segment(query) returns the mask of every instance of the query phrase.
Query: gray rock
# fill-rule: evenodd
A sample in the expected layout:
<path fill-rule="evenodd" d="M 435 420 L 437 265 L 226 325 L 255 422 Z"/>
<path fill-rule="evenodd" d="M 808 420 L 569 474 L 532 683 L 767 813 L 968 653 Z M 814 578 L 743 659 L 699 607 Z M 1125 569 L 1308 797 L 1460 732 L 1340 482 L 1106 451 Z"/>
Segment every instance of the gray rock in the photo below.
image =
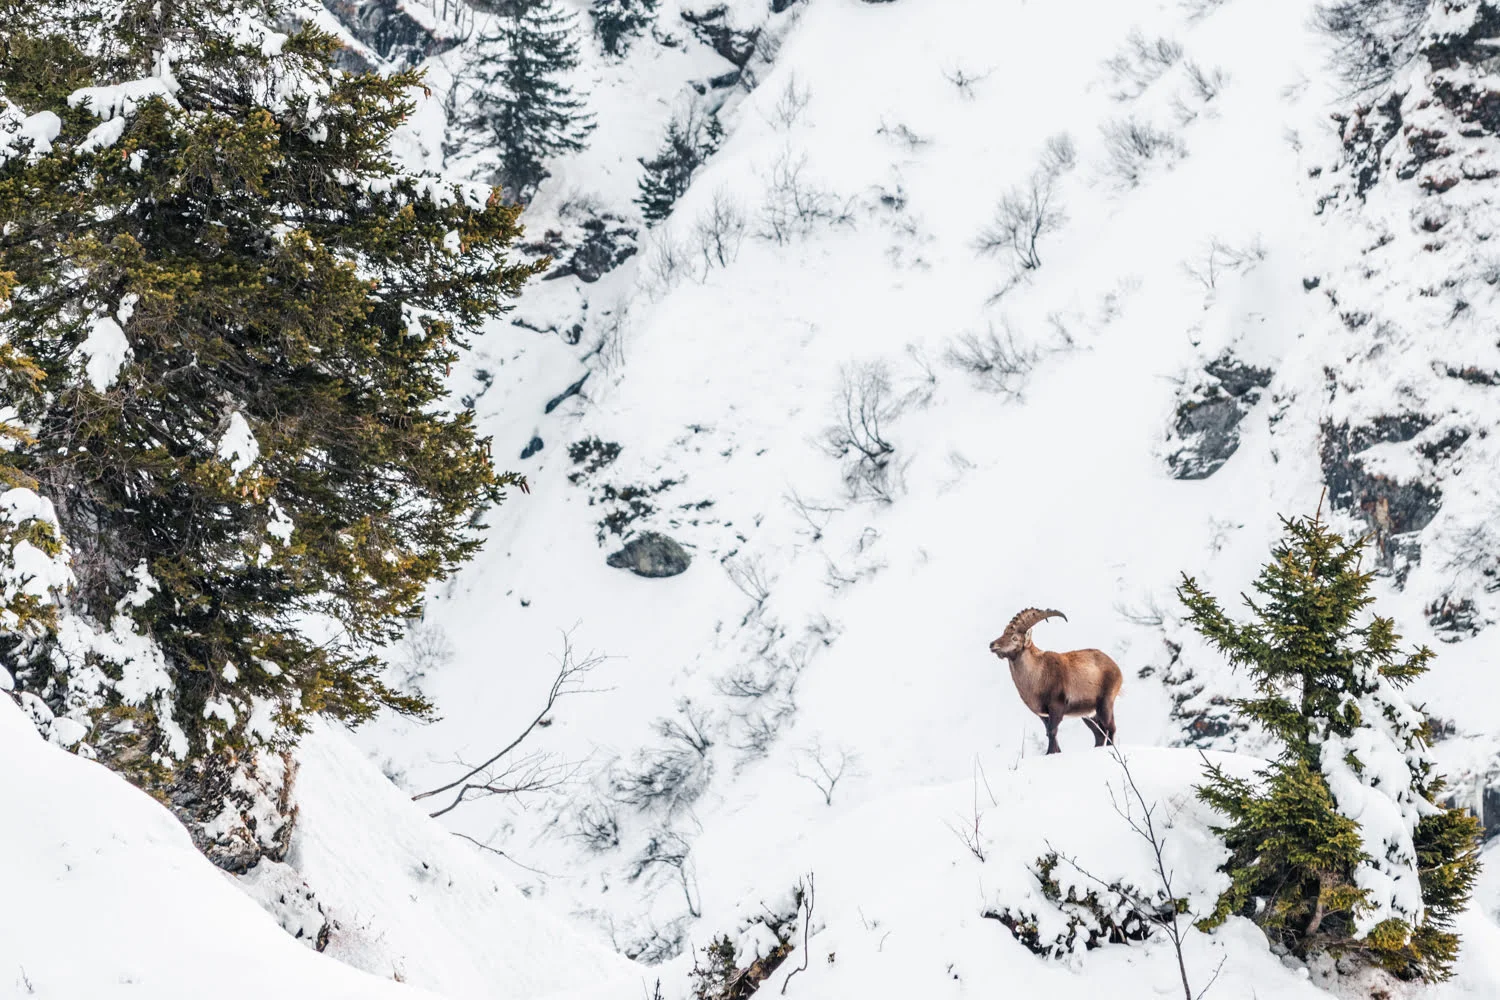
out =
<path fill-rule="evenodd" d="M 325 6 L 358 40 L 368 46 L 380 59 L 399 66 L 413 66 L 430 56 L 438 54 L 452 47 L 454 41 L 436 37 L 401 8 L 398 0 L 330 0 Z"/>
<path fill-rule="evenodd" d="M 1322 429 L 1321 464 L 1332 508 L 1358 513 L 1373 530 L 1379 551 L 1378 569 L 1396 574 L 1398 587 L 1404 580 L 1405 570 L 1419 559 L 1420 551 L 1414 536 L 1433 520 L 1442 504 L 1442 492 L 1435 483 L 1421 480 L 1398 481 L 1369 469 L 1360 455 L 1376 443 L 1412 444 L 1413 450 L 1434 460 L 1452 453 L 1466 437 L 1449 435 L 1431 444 L 1425 452 L 1413 441 L 1432 423 L 1432 419 L 1418 412 L 1378 417 L 1366 425 L 1325 424 Z"/>
<path fill-rule="evenodd" d="M 1270 383 L 1274 373 L 1270 370 L 1249 365 L 1227 353 L 1204 365 L 1204 372 L 1210 379 L 1201 383 L 1179 404 L 1172 434 L 1182 445 L 1167 458 L 1174 478 L 1186 480 L 1203 480 L 1220 469 L 1236 451 L 1240 443 L 1239 425 Z"/>
<path fill-rule="evenodd" d="M 683 573 L 689 566 L 691 559 L 689 555 L 679 543 L 669 537 L 653 532 L 644 532 L 626 543 L 623 548 L 607 557 L 606 562 L 610 567 L 626 569 L 639 576 L 651 578 L 671 577 Z"/>

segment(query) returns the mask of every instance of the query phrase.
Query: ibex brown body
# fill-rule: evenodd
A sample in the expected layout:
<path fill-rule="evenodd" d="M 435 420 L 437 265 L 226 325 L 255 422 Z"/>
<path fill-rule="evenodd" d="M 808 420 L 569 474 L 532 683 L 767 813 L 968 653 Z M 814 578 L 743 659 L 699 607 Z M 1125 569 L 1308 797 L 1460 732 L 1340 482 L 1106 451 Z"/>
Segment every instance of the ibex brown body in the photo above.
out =
<path fill-rule="evenodd" d="M 1058 611 L 1029 608 L 1016 615 L 1001 636 L 990 644 L 991 651 L 1009 662 L 1013 681 L 1024 704 L 1044 720 L 1048 737 L 1048 754 L 1060 752 L 1056 733 L 1062 720 L 1068 717 L 1083 717 L 1094 733 L 1096 747 L 1113 741 L 1116 733 L 1113 704 L 1123 684 L 1122 672 L 1113 659 L 1099 649 L 1084 649 L 1061 653 L 1041 650 L 1033 644 L 1030 633 L 1034 625 L 1050 617 L 1067 617 Z"/>

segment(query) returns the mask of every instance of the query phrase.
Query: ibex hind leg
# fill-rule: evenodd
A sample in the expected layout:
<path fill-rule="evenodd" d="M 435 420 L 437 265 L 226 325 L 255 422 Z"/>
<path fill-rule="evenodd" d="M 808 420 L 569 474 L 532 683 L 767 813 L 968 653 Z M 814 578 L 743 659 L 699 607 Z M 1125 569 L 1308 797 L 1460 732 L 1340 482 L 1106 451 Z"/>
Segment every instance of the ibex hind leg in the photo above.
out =
<path fill-rule="evenodd" d="M 1095 716 L 1084 720 L 1093 732 L 1095 737 L 1095 747 L 1115 742 L 1116 726 L 1111 705 L 1102 700 L 1096 706 Z"/>

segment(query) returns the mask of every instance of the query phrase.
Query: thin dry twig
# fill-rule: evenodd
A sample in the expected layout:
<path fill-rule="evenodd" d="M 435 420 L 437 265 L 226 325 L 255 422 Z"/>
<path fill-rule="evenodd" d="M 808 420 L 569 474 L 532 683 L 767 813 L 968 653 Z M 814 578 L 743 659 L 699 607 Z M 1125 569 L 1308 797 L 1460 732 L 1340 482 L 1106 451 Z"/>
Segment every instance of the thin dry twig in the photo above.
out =
<path fill-rule="evenodd" d="M 580 686 L 581 680 L 608 657 L 593 652 L 580 659 L 576 656 L 572 641 L 573 629 L 562 632 L 563 652 L 558 661 L 559 667 L 541 709 L 522 732 L 489 758 L 476 765 L 463 765 L 468 769 L 460 777 L 443 785 L 412 796 L 414 802 L 456 790 L 456 795 L 446 806 L 429 814 L 434 817 L 441 816 L 466 801 L 472 792 L 486 795 L 513 794 L 555 787 L 569 779 L 581 765 L 560 762 L 550 753 L 534 753 L 513 762 L 504 760 L 539 727 L 543 727 L 557 702 L 563 697 L 591 691 Z M 497 773 L 492 769 L 503 761 L 506 767 Z"/>

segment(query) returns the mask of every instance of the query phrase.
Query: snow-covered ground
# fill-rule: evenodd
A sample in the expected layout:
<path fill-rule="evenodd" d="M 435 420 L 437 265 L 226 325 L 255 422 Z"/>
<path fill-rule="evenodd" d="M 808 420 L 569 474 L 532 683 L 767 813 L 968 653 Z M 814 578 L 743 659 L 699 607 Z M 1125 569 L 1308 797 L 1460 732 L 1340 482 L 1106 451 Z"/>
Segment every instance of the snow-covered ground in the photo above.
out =
<path fill-rule="evenodd" d="M 67 1000 L 122 997 L 181 998 L 417 998 L 437 995 L 402 982 L 436 985 L 446 997 L 580 998 L 629 995 L 641 977 L 630 965 L 538 909 L 417 811 L 334 729 L 320 729 L 303 744 L 298 846 L 288 862 L 316 884 L 318 899 L 339 912 L 340 923 L 324 956 L 291 937 L 228 876 L 206 860 L 168 810 L 105 768 L 44 742 L 29 719 L 10 700 L 0 698 L 0 854 L 0 995 Z M 294 900 L 307 886 L 289 866 L 263 861 L 252 877 L 251 894 Z"/>
<path fill-rule="evenodd" d="M 991 776 L 1041 752 L 1041 729 L 986 646 L 1015 611 L 1032 604 L 1067 611 L 1036 632 L 1047 648 L 1104 647 L 1128 677 L 1117 711 L 1125 747 L 1183 743 L 1164 637 L 1179 643 L 1207 698 L 1243 689 L 1181 626 L 1173 589 L 1184 571 L 1226 599 L 1248 587 L 1285 515 L 1312 513 L 1322 494 L 1320 423 L 1346 415 L 1327 401 L 1328 373 L 1360 377 L 1334 307 L 1316 279 L 1358 266 L 1358 208 L 1315 212 L 1341 154 L 1332 112 L 1349 109 L 1305 0 L 1079 3 L 819 0 L 772 15 L 759 1 L 728 4 L 724 24 L 763 31 L 751 88 L 702 86 L 726 68 L 679 17 L 702 6 L 666 0 L 656 22 L 672 47 L 641 37 L 623 62 L 594 55 L 580 78 L 600 123 L 587 152 L 559 162 L 527 213 L 533 239 L 594 212 L 630 219 L 639 167 L 689 101 L 718 106 L 727 137 L 665 222 L 640 234 L 640 253 L 593 284 L 572 277 L 535 284 L 456 375 L 505 464 L 528 474 L 534 490 L 493 515 L 485 554 L 432 600 L 421 651 L 397 651 L 443 716 L 430 727 L 388 719 L 355 738 L 412 793 L 451 781 L 521 732 L 542 703 L 564 644 L 608 656 L 526 742 L 567 780 L 552 792 L 472 800 L 441 817 L 452 830 L 505 851 L 495 862 L 543 906 L 591 924 L 620 951 L 649 961 L 702 949 L 746 900 L 783 898 L 799 872 L 816 871 L 829 934 L 800 988 L 822 995 L 902 996 L 935 991 L 939 953 L 968 970 L 963 990 L 1027 976 L 1149 993 L 1171 980 L 1154 950 L 1106 949 L 1071 967 L 1043 967 L 981 913 L 981 882 L 1014 878 L 1035 855 L 1003 846 L 944 890 L 916 891 L 967 856 L 947 824 L 970 800 L 977 765 Z M 1462 735 L 1437 747 L 1447 766 L 1484 770 L 1497 742 L 1496 631 L 1440 646 L 1424 621 L 1444 566 L 1434 557 L 1400 590 L 1384 578 L 1379 608 L 1442 655 L 1415 693 Z M 1271 375 L 1239 427 L 1239 450 L 1207 479 L 1171 478 L 1176 408 L 1224 352 Z M 882 392 L 883 437 L 892 448 L 889 480 L 854 496 L 828 438 L 848 383 Z M 1057 225 L 1038 242 L 1039 268 L 1018 271 L 1015 254 L 976 249 L 998 203 L 1048 165 Z M 1219 992 L 1302 995 L 1250 929 L 1229 927 L 1215 939 L 1232 951 Z M 953 941 L 903 971 L 842 957 L 873 945 L 848 925 L 860 907 L 915 930 L 916 941 Z M 626 538 L 648 529 L 674 537 L 693 557 L 682 576 L 645 580 L 604 563 Z M 1010 375 L 975 375 L 949 356 L 991 333 L 1023 363 Z M 600 524 L 632 486 L 651 508 L 617 536 Z M 1474 947 L 1454 989 L 1484 996 L 1500 986 Z M 576 464 L 568 446 L 592 438 L 620 445 L 609 465 Z M 1196 772 L 1181 762 L 1163 769 L 1162 796 L 1185 797 Z M 1027 802 L 1045 801 L 1046 762 L 1026 762 Z M 997 829 L 1026 809 L 1003 795 L 989 812 Z M 1476 944 L 1494 933 L 1479 907 L 1463 929 Z M 1081 723 L 1066 724 L 1065 752 L 1091 745 Z M 1128 125 L 1153 155 L 1132 156 L 1119 139 Z M 546 404 L 588 372 L 582 391 L 545 412 Z M 463 47 L 432 68 L 437 80 L 463 62 Z M 843 774 L 828 797 L 823 767 Z"/>
<path fill-rule="evenodd" d="M 500 465 L 527 473 L 532 489 L 492 514 L 483 554 L 438 593 L 393 669 L 437 704 L 436 724 L 385 718 L 354 734 L 320 726 L 300 746 L 292 850 L 240 882 L 301 944 L 197 855 L 166 812 L 102 769 L 43 744 L 0 702 L 0 802 L 29 823 L 0 823 L 0 898 L 37 899 L 39 908 L 0 907 L 0 980 L 21 996 L 286 996 L 610 997 L 690 995 L 690 970 L 718 934 L 735 941 L 742 964 L 776 945 L 765 920 L 791 920 L 793 951 L 761 991 L 802 997 L 1170 996 L 1181 986 L 1165 939 L 1042 959 L 986 912 L 1020 911 L 1057 930 L 1030 870 L 1049 851 L 1070 858 L 1053 876 L 1086 892 L 1090 875 L 1156 892 L 1148 849 L 1119 816 L 1121 766 L 1072 721 L 1054 758 L 988 644 L 1023 606 L 1063 609 L 1035 633 L 1045 648 L 1102 647 L 1124 668 L 1119 741 L 1164 831 L 1180 894 L 1201 914 L 1219 890 L 1218 849 L 1191 789 L 1200 772 L 1183 718 L 1244 687 L 1183 629 L 1173 589 L 1184 571 L 1225 599 L 1247 588 L 1286 514 L 1312 513 L 1323 490 L 1322 424 L 1401 408 L 1400 351 L 1371 359 L 1327 292 L 1358 287 L 1371 236 L 1356 204 L 1316 212 L 1342 157 L 1334 111 L 1349 113 L 1306 0 L 809 0 L 772 14 L 764 0 L 730 0 L 716 24 L 761 35 L 739 85 L 712 86 L 730 68 L 681 17 L 717 5 L 661 0 L 655 28 L 615 61 L 587 46 L 578 79 L 599 122 L 586 151 L 559 161 L 527 212 L 528 238 L 575 240 L 589 216 L 638 230 L 639 252 L 597 281 L 538 281 L 454 371 L 455 394 L 470 399 Z M 1428 530 L 1429 554 L 1403 581 L 1382 577 L 1379 609 L 1442 654 L 1415 694 L 1457 731 L 1436 754 L 1454 772 L 1484 773 L 1497 755 L 1500 629 L 1437 645 L 1425 608 L 1440 591 L 1481 596 L 1479 565 L 1442 558 L 1494 493 L 1480 452 L 1443 487 L 1455 504 Z M 1279 961 L 1248 922 L 1233 920 L 1212 935 L 1187 934 L 1189 975 L 1214 996 L 1291 1000 L 1369 989 Z M 1180 408 L 1225 354 L 1267 375 L 1245 398 L 1237 451 L 1206 479 L 1172 478 Z M 641 165 L 688 106 L 717 109 L 726 136 L 667 220 L 647 230 L 632 202 Z M 565 651 L 590 668 L 531 732 L 508 775 L 544 786 L 523 795 L 477 796 L 430 821 L 454 794 L 407 801 L 495 754 L 537 717 Z M 1460 928 L 1466 946 L 1454 981 L 1411 996 L 1500 996 L 1500 878 L 1488 871 Z M 1040 182 L 1051 194 L 1036 267 L 979 247 L 1001 201 Z M 402 137 L 409 160 L 442 164 L 443 94 L 473 50 L 466 43 L 429 62 L 432 93 Z M 606 556 L 646 530 L 671 536 L 692 556 L 685 574 L 649 580 L 606 565 Z M 872 477 L 837 446 L 847 398 L 879 412 L 886 467 Z M 1423 221 L 1400 190 L 1381 192 L 1380 226 L 1399 228 L 1409 252 Z M 1425 471 L 1384 442 L 1364 462 L 1395 481 Z M 1211 736 L 1231 768 L 1253 768 L 1255 734 Z M 1403 262 L 1390 256 L 1381 287 L 1344 293 L 1390 310 Z M 1482 423 L 1478 388 L 1454 408 Z M 960 363 L 977 350 L 999 368 Z"/>

